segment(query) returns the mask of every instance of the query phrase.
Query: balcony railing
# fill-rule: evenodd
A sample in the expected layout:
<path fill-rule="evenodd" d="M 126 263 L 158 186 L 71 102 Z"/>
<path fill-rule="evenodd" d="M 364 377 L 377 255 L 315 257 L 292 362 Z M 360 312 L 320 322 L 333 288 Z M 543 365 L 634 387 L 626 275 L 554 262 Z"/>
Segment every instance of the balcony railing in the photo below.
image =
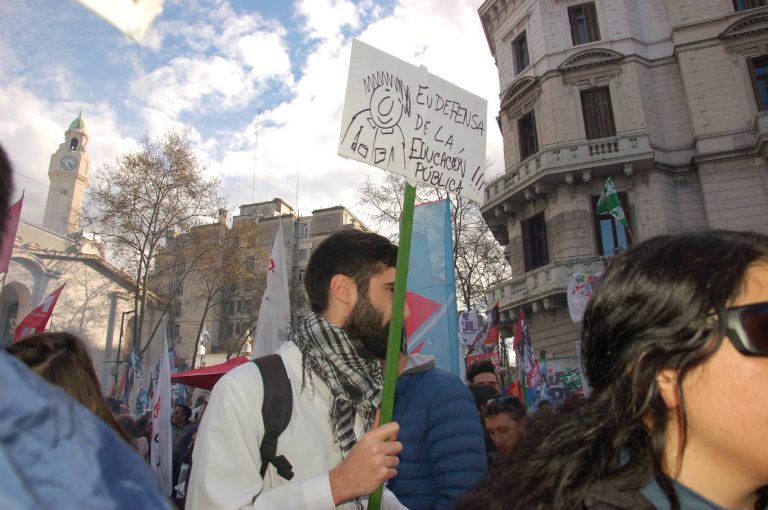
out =
<path fill-rule="evenodd" d="M 524 275 L 506 280 L 488 292 L 487 297 L 489 303 L 495 303 L 498 299 L 501 309 L 512 308 L 538 300 L 567 292 L 571 275 L 575 273 L 597 273 L 603 270 L 606 258 L 600 256 L 580 258 L 572 258 L 555 261 L 545 266 L 529 272 Z"/>
<path fill-rule="evenodd" d="M 513 166 L 504 174 L 490 182 L 486 187 L 485 206 L 507 199 L 510 195 L 519 195 L 522 202 L 524 190 L 546 176 L 552 181 L 568 182 L 558 174 L 587 170 L 592 170 L 602 167 L 627 163 L 634 163 L 647 160 L 652 161 L 654 156 L 648 134 L 630 134 L 595 140 L 582 140 L 577 142 L 546 147 L 527 159 Z"/>

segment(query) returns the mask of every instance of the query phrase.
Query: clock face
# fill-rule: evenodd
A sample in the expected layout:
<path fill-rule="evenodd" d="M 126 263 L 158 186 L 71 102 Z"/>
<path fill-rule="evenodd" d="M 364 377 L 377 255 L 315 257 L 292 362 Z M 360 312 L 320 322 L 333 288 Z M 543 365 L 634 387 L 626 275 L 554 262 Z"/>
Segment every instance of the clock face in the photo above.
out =
<path fill-rule="evenodd" d="M 60 161 L 60 165 L 63 169 L 68 170 L 73 170 L 77 167 L 78 162 L 76 158 L 70 155 L 65 155 Z"/>

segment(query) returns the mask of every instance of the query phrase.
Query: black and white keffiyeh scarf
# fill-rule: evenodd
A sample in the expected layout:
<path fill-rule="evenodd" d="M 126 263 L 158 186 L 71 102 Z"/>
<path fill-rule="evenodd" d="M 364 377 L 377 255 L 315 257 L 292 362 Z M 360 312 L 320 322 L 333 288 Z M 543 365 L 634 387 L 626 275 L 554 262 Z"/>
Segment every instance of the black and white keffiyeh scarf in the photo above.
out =
<path fill-rule="evenodd" d="M 327 384 L 332 394 L 330 417 L 334 438 L 345 458 L 356 442 L 354 430 L 355 414 L 359 415 L 366 432 L 371 430 L 374 422 L 376 411 L 381 401 L 381 393 L 383 382 L 382 370 L 378 360 L 358 341 L 349 338 L 345 331 L 335 326 L 321 316 L 310 312 L 307 318 L 295 328 L 288 332 L 287 339 L 296 344 L 302 354 L 302 388 L 306 384 L 307 370 L 311 370 L 315 376 Z"/>

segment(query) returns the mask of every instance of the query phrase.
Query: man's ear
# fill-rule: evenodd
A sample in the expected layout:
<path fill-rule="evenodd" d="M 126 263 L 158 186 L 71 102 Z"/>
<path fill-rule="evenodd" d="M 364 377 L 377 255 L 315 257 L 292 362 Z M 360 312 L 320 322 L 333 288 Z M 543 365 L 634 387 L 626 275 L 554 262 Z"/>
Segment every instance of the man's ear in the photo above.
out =
<path fill-rule="evenodd" d="M 658 372 L 656 376 L 657 383 L 661 394 L 668 409 L 676 409 L 680 404 L 680 397 L 678 391 L 678 379 L 679 373 L 677 370 L 670 368 L 665 368 Z"/>
<path fill-rule="evenodd" d="M 331 279 L 329 287 L 329 298 L 348 306 L 353 305 L 357 296 L 357 289 L 353 279 L 343 274 L 336 274 Z"/>

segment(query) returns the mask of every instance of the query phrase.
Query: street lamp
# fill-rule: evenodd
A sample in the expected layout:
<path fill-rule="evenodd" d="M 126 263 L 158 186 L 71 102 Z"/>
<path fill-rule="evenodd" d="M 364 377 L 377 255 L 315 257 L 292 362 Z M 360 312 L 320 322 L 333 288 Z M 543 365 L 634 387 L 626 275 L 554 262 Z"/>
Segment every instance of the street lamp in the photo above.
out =
<path fill-rule="evenodd" d="M 116 358 L 114 381 L 115 386 L 117 386 L 119 369 L 121 361 L 120 359 L 121 353 L 122 341 L 124 333 L 124 326 L 125 316 L 129 314 L 134 314 L 136 310 L 131 310 L 122 312 L 120 332 Z"/>

